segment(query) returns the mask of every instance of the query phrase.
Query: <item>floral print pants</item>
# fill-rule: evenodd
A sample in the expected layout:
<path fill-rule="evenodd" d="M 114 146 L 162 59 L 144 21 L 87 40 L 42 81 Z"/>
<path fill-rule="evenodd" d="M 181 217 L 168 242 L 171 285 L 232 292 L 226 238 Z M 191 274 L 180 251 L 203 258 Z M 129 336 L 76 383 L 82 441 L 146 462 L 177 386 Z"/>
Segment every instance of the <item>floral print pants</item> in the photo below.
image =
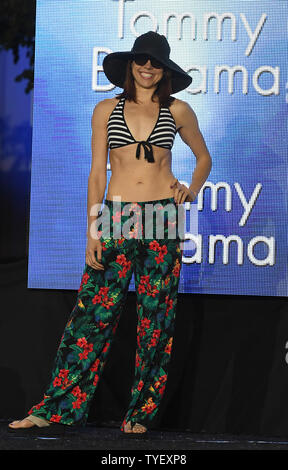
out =
<path fill-rule="evenodd" d="M 135 377 L 131 392 L 131 400 L 121 426 L 122 432 L 127 421 L 149 425 L 157 412 L 166 386 L 169 360 L 171 356 L 179 281 L 182 257 L 180 246 L 178 206 L 171 198 L 150 201 L 132 202 L 121 201 L 118 212 L 112 209 L 113 201 L 104 200 L 111 226 L 123 227 L 129 218 L 135 216 L 127 236 L 114 237 L 105 235 L 103 231 L 98 231 L 102 246 L 102 263 L 105 270 L 97 270 L 85 264 L 76 302 L 65 328 L 55 359 L 51 380 L 41 402 L 31 408 L 29 414 L 54 422 L 68 425 L 77 424 L 85 425 L 88 417 L 89 405 L 99 382 L 118 324 L 125 301 L 133 271 L 135 281 L 137 322 L 137 341 L 135 361 Z M 145 206 L 148 202 L 159 206 L 150 218 L 145 218 Z M 163 238 L 157 237 L 156 228 L 159 214 L 163 215 Z M 165 211 L 166 203 L 174 206 L 175 217 L 172 221 Z M 176 229 L 176 237 L 170 239 L 169 226 Z M 152 231 L 147 239 L 144 231 L 148 225 Z M 130 210 L 129 216 L 124 210 L 125 204 Z"/>

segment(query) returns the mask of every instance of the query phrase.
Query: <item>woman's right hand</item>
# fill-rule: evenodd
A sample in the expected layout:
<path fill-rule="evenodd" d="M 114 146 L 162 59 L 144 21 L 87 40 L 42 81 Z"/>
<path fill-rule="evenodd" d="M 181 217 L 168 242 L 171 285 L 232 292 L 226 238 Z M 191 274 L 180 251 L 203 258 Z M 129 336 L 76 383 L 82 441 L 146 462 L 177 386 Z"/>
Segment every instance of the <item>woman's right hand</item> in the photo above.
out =
<path fill-rule="evenodd" d="M 102 243 L 100 239 L 94 239 L 88 236 L 86 249 L 85 253 L 86 257 L 86 264 L 93 268 L 97 270 L 104 270 L 104 267 L 102 263 L 101 265 L 102 253 Z M 97 260 L 95 256 L 95 255 L 95 251 L 97 255 Z"/>

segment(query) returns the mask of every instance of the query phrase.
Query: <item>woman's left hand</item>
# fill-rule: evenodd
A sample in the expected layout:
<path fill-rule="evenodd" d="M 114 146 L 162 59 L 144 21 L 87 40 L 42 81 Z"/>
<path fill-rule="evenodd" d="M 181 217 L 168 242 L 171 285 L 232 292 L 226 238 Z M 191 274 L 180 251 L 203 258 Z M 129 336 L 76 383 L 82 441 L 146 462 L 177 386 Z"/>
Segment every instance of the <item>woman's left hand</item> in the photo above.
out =
<path fill-rule="evenodd" d="M 192 191 L 189 190 L 186 185 L 181 184 L 176 177 L 175 181 L 169 186 L 172 188 L 174 187 L 174 199 L 177 204 L 181 204 L 185 202 L 192 202 L 196 199 L 197 195 Z"/>

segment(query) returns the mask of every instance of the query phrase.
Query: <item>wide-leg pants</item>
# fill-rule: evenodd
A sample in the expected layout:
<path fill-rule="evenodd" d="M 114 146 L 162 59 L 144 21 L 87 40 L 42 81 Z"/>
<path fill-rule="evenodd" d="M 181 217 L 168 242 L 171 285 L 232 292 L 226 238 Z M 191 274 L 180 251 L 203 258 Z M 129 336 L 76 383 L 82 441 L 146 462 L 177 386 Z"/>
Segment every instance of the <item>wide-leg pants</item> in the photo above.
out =
<path fill-rule="evenodd" d="M 101 237 L 103 270 L 97 270 L 85 264 L 76 302 L 62 336 L 53 367 L 51 380 L 44 394 L 43 400 L 31 408 L 28 414 L 51 421 L 68 425 L 77 424 L 85 425 L 88 417 L 89 405 L 100 380 L 125 302 L 131 278 L 134 271 L 137 320 L 137 345 L 135 354 L 135 377 L 131 392 L 131 400 L 121 426 L 122 432 L 127 421 L 136 422 L 148 426 L 157 413 L 167 382 L 168 366 L 172 350 L 178 288 L 182 258 L 181 241 L 179 230 L 178 206 L 174 201 L 174 197 L 151 201 L 131 202 L 121 201 L 118 211 L 113 210 L 113 201 L 105 200 L 104 203 L 108 210 L 111 226 L 124 228 L 124 224 L 134 216 L 133 222 L 127 235 L 116 238 L 111 232 L 108 238 L 103 231 Z M 159 207 L 153 211 L 153 217 L 145 218 L 145 206 L 148 202 Z M 162 238 L 155 233 L 160 220 L 164 220 Z M 175 207 L 175 218 L 165 211 L 166 203 Z M 145 229 L 150 226 L 150 238 L 145 236 Z M 128 205 L 129 215 L 123 210 Z"/>

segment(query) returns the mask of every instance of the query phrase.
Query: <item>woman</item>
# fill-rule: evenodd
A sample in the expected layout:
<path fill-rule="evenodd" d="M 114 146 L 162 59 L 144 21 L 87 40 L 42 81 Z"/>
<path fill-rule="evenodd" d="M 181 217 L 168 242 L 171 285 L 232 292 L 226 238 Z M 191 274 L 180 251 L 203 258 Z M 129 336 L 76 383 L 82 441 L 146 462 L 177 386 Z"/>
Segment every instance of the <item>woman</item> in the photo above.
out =
<path fill-rule="evenodd" d="M 125 89 L 117 98 L 105 99 L 95 106 L 92 118 L 92 162 L 88 185 L 88 224 L 85 268 L 78 293 L 77 301 L 64 331 L 57 354 L 50 384 L 41 403 L 32 407 L 27 418 L 9 424 L 9 428 L 15 430 L 24 429 L 29 431 L 33 427 L 46 427 L 54 423 L 67 424 L 83 424 L 87 420 L 89 405 L 102 372 L 117 327 L 133 271 L 135 276 L 138 321 L 135 378 L 131 392 L 132 398 L 121 426 L 121 432 L 131 435 L 146 432 L 157 412 L 166 386 L 168 366 L 173 338 L 178 286 L 182 255 L 179 232 L 174 238 L 169 236 L 169 226 L 179 227 L 176 220 L 169 221 L 163 209 L 168 204 L 178 212 L 179 205 L 186 201 L 193 202 L 211 170 L 211 159 L 198 125 L 196 115 L 187 103 L 169 96 L 185 88 L 192 82 L 191 77 L 169 58 L 170 48 L 165 36 L 149 31 L 136 39 L 131 51 L 108 54 L 103 61 L 103 69 L 110 82 Z M 179 183 L 171 171 L 171 149 L 177 131 L 196 156 L 197 162 L 189 188 Z M 104 236 L 102 231 L 95 232 L 95 222 L 103 212 L 91 216 L 91 209 L 102 203 L 106 187 L 107 151 L 109 146 L 110 152 L 111 176 L 105 201 L 105 211 L 111 224 L 123 228 L 132 212 L 137 217 L 123 237 Z M 143 220 L 147 203 L 158 204 L 157 211 L 164 214 L 164 237 L 157 238 L 155 216 Z M 120 211 L 113 213 L 113 200 L 115 196 L 120 197 Z M 147 239 L 144 233 L 147 228 L 153 231 Z"/>

